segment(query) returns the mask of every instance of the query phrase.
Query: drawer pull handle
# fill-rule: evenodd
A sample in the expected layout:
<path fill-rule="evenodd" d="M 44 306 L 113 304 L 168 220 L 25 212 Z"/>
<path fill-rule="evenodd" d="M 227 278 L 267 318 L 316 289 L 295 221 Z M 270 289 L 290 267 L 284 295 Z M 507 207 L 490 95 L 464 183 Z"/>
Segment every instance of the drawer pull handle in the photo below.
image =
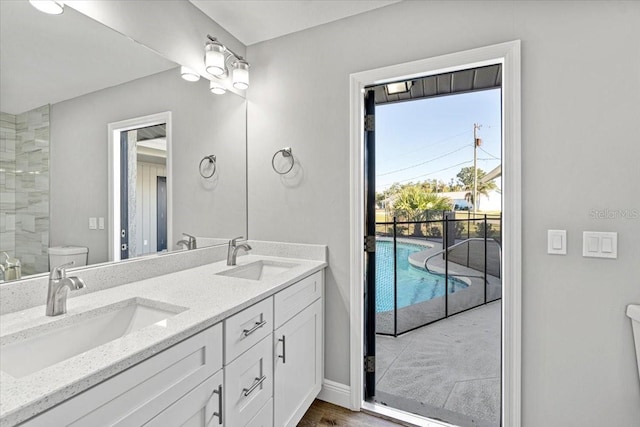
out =
<path fill-rule="evenodd" d="M 255 325 L 250 329 L 244 329 L 243 332 L 244 337 L 247 337 L 258 329 L 264 326 L 267 322 L 268 321 L 264 320 L 260 322 L 255 322 Z"/>
<path fill-rule="evenodd" d="M 244 388 L 243 390 L 243 394 L 246 398 L 248 396 L 266 380 L 266 376 L 264 375 L 260 378 L 255 378 L 255 382 L 253 384 L 250 388 Z"/>
<path fill-rule="evenodd" d="M 218 394 L 218 411 L 220 412 L 214 412 L 213 414 L 214 418 L 216 415 L 219 419 L 219 425 L 222 425 L 223 421 L 222 410 L 223 412 L 223 400 L 222 385 L 219 385 L 218 389 L 213 391 L 214 394 Z"/>
<path fill-rule="evenodd" d="M 286 338 L 284 334 L 281 339 L 277 340 L 280 342 L 282 342 L 282 355 L 278 355 L 278 358 L 282 359 L 284 365 L 285 363 L 286 365 Z"/>

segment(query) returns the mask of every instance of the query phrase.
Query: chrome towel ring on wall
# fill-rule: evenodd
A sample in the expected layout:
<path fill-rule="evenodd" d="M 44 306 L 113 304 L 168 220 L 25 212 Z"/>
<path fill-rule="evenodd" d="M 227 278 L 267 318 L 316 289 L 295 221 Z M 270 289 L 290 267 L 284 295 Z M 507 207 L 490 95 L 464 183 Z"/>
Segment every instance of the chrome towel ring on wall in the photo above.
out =
<path fill-rule="evenodd" d="M 272 160 L 272 167 L 275 172 L 280 175 L 284 175 L 290 172 L 293 168 L 295 164 L 295 159 L 292 153 L 292 149 L 290 147 L 286 147 L 279 150 L 273 155 Z M 288 168 L 279 171 L 275 164 L 275 161 L 278 154 L 282 154 L 282 158 L 289 159 L 290 165 Z"/>
<path fill-rule="evenodd" d="M 215 173 L 217 168 L 216 161 L 216 155 L 209 155 L 204 157 L 200 162 L 199 167 L 199 172 L 202 177 L 206 179 L 213 177 Z M 207 175 L 207 169 L 211 168 L 212 166 L 212 171 Z M 204 167 L 203 166 L 204 163 Z"/>

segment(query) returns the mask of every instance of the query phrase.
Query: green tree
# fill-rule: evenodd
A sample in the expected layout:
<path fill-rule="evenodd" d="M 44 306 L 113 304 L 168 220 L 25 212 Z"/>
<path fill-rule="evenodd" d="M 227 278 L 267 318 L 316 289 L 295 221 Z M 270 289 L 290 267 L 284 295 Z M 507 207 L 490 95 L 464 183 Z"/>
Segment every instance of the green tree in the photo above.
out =
<path fill-rule="evenodd" d="M 458 172 L 457 177 L 464 191 L 469 191 L 465 197 L 466 200 L 471 202 L 475 207 L 476 205 L 473 195 L 474 169 L 473 167 L 464 167 Z M 497 185 L 493 181 L 481 182 L 481 178 L 487 174 L 482 169 L 478 168 L 477 171 L 477 194 L 488 196 L 489 191 L 496 189 Z"/>
<path fill-rule="evenodd" d="M 393 206 L 395 216 L 404 216 L 410 221 L 418 221 L 427 220 L 432 217 L 434 212 L 451 209 L 451 203 L 449 199 L 441 197 L 434 193 L 423 190 L 420 185 L 404 186 L 399 192 Z M 423 236 L 422 229 L 420 224 L 414 224 L 413 236 Z"/>

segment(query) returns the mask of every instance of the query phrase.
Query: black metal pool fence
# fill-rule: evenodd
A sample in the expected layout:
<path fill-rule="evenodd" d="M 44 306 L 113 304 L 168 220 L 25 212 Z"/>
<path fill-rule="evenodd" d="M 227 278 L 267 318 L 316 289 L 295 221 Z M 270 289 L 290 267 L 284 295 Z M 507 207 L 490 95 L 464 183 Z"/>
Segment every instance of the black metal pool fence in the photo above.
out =
<path fill-rule="evenodd" d="M 393 309 L 376 313 L 376 334 L 397 336 L 429 324 L 497 300 L 501 299 L 501 252 L 502 218 L 501 214 L 481 214 L 472 212 L 426 211 L 423 217 L 428 219 L 421 221 L 398 221 L 395 216 L 391 222 L 376 222 L 376 238 L 380 240 L 391 240 L 393 244 Z M 412 268 L 420 268 L 434 276 L 444 278 L 442 291 L 434 298 L 416 301 L 398 308 L 398 243 L 424 244 L 425 249 L 411 259 Z M 463 281 L 467 286 L 460 290 L 451 285 L 452 281 Z"/>

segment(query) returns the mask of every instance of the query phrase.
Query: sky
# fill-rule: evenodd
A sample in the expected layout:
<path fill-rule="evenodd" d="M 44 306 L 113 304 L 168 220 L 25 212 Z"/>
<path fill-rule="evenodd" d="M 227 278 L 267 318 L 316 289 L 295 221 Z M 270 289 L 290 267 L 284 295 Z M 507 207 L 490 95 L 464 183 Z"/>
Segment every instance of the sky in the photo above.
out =
<path fill-rule="evenodd" d="M 376 191 L 381 192 L 396 182 L 401 184 L 435 179 L 448 183 L 452 177 L 457 182 L 456 176 L 462 167 L 473 167 L 473 131 L 474 123 L 481 124 L 477 135 L 483 140 L 478 152 L 478 168 L 488 173 L 501 163 L 501 93 L 500 89 L 482 91 L 380 105 L 376 106 Z"/>

